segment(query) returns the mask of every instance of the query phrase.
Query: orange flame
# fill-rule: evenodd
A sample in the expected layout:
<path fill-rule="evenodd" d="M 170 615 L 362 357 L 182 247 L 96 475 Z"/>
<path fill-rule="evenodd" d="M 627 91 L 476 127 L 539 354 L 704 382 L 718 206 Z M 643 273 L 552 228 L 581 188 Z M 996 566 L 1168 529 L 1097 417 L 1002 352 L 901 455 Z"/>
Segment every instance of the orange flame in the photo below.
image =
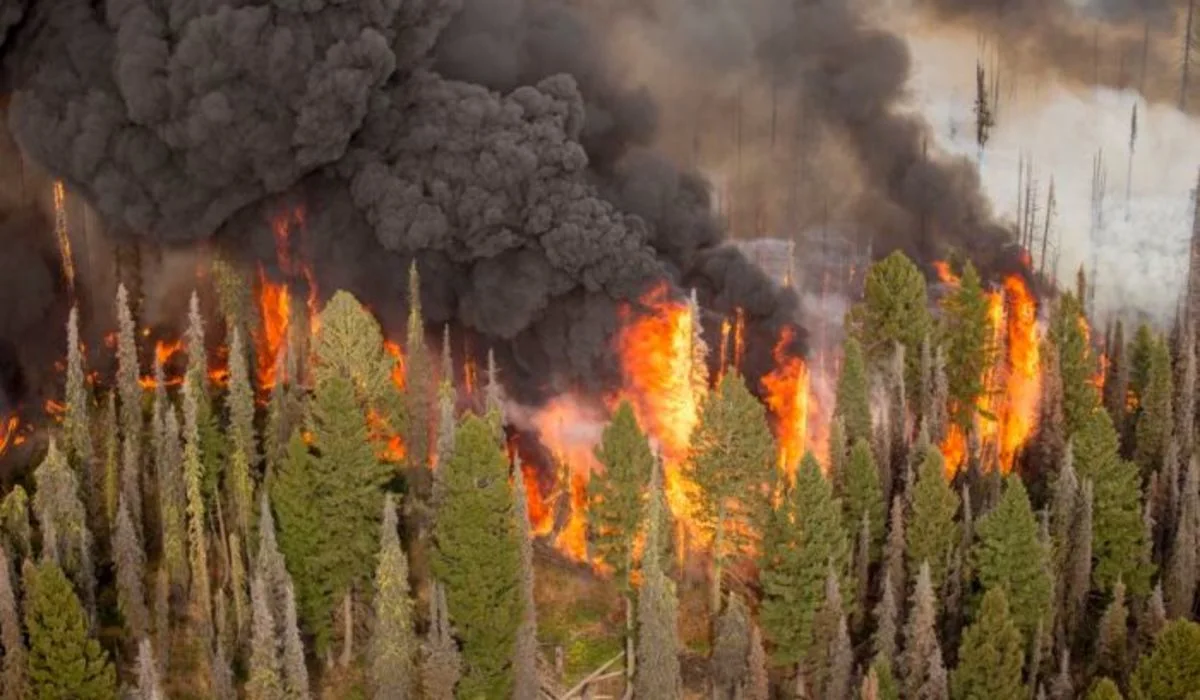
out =
<path fill-rule="evenodd" d="M 761 382 L 766 395 L 766 402 L 775 419 L 774 428 L 778 449 L 778 468 L 790 481 L 794 479 L 796 469 L 808 444 L 808 428 L 811 393 L 809 369 L 801 358 L 787 355 L 787 350 L 795 337 L 795 329 L 785 325 L 773 352 L 775 366 L 773 370 L 762 377 Z"/>
<path fill-rule="evenodd" d="M 520 469 L 527 500 L 528 512 L 532 535 L 536 537 L 543 537 L 549 534 L 553 528 L 553 511 L 545 501 L 538 485 L 536 469 L 532 466 L 522 463 Z"/>
<path fill-rule="evenodd" d="M 62 403 L 52 399 L 47 399 L 44 404 L 44 409 L 45 413 L 57 422 L 62 423 L 66 410 L 66 406 Z"/>
<path fill-rule="evenodd" d="M 587 561 L 587 486 L 591 473 L 602 468 L 595 458 L 594 447 L 599 441 L 603 428 L 602 416 L 569 395 L 563 395 L 552 400 L 532 418 L 541 442 L 565 469 L 569 475 L 560 486 L 567 488 L 567 493 L 558 496 L 567 498 L 566 503 L 556 502 L 557 507 L 567 506 L 567 517 L 554 542 L 556 548 L 575 561 Z"/>
<path fill-rule="evenodd" d="M 287 341 L 289 324 L 291 316 L 291 301 L 290 292 L 286 284 L 277 284 L 271 281 L 260 265 L 259 274 L 258 306 L 260 314 L 261 326 L 255 339 L 258 383 L 260 389 L 266 391 L 274 387 L 277 377 L 279 352 Z"/>
<path fill-rule="evenodd" d="M 12 415 L 0 422 L 0 456 L 3 456 L 11 446 L 18 445 L 24 442 L 24 436 L 17 434 L 20 427 L 20 418 L 16 415 Z"/>
<path fill-rule="evenodd" d="M 390 422 L 373 408 L 368 410 L 366 417 L 369 435 L 373 441 L 377 443 L 378 449 L 377 454 L 380 459 L 387 462 L 399 463 L 404 461 L 406 454 L 405 446 L 401 435 L 392 428 Z"/>
<path fill-rule="evenodd" d="M 393 341 L 387 340 L 384 344 L 384 348 L 387 353 L 393 357 L 394 363 L 391 372 L 391 379 L 396 388 L 401 391 L 405 390 L 406 382 L 406 367 L 404 354 L 400 345 Z"/>
<path fill-rule="evenodd" d="M 940 281 L 945 284 L 957 287 L 961 282 L 961 278 L 952 271 L 948 262 L 943 260 L 933 261 L 933 265 Z"/>

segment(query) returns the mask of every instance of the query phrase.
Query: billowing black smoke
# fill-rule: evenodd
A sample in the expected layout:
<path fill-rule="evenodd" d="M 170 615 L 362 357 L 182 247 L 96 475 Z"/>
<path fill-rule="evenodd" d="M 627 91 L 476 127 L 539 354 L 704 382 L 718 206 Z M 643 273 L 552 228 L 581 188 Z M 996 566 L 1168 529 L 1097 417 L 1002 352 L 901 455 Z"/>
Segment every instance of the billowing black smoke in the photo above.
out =
<path fill-rule="evenodd" d="M 304 245 L 324 291 L 347 287 L 361 296 L 392 329 L 400 327 L 406 265 L 415 257 L 422 271 L 426 316 L 431 325 L 450 322 L 476 338 L 475 348 L 497 347 L 520 398 L 533 399 L 571 384 L 607 384 L 615 372 L 611 349 L 618 305 L 635 299 L 660 280 L 698 289 L 703 305 L 719 313 L 745 307 L 752 334 L 774 337 L 779 325 L 794 319 L 795 301 L 738 254 L 723 248 L 704 182 L 646 150 L 655 133 L 655 107 L 645 94 L 620 88 L 608 73 L 601 45 L 575 13 L 555 1 L 417 0 L 227 2 L 59 0 L 31 5 L 6 49 L 5 77 L 15 88 L 10 125 L 25 151 L 87 198 L 109 223 L 162 244 L 184 244 L 215 237 L 224 248 L 255 263 L 273 260 L 270 221 L 282 207 L 301 205 L 306 210 Z"/>

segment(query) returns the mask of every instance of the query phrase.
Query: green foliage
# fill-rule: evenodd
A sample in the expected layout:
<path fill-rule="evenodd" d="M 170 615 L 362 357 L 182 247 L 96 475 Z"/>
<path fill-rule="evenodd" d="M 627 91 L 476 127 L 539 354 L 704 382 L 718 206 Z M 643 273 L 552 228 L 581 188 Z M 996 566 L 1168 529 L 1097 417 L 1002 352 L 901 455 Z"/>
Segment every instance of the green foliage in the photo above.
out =
<path fill-rule="evenodd" d="M 1135 428 L 1135 460 L 1143 474 L 1149 474 L 1161 465 L 1167 442 L 1170 437 L 1172 422 L 1172 371 L 1170 351 L 1164 339 L 1156 339 L 1151 346 L 1146 383 L 1141 392 L 1139 404 L 1140 409 Z"/>
<path fill-rule="evenodd" d="M 1130 378 L 1130 389 L 1140 404 L 1146 388 L 1149 384 L 1152 359 L 1157 342 L 1154 334 L 1148 325 L 1142 323 L 1138 328 L 1130 348 L 1131 363 Z"/>
<path fill-rule="evenodd" d="M 415 260 L 409 269 L 409 313 L 406 330 L 405 350 L 406 389 L 403 399 L 407 419 L 405 437 L 405 444 L 409 467 L 414 472 L 417 482 L 414 489 L 418 498 L 426 499 L 431 497 L 424 469 L 428 463 L 431 436 L 428 428 L 436 399 L 436 380 L 432 358 L 425 343 L 425 330 L 420 297 L 420 278 Z"/>
<path fill-rule="evenodd" d="M 233 526 L 244 539 L 249 539 L 253 522 L 254 503 L 251 470 L 258 460 L 257 438 L 254 424 L 255 412 L 254 390 L 251 384 L 245 352 L 239 332 L 235 327 L 230 346 L 230 382 L 228 404 L 231 449 L 230 469 L 226 479 L 226 498 Z"/>
<path fill-rule="evenodd" d="M 600 444 L 596 450 L 596 458 L 604 468 L 602 472 L 594 474 L 588 483 L 588 514 L 591 537 L 596 556 L 614 568 L 614 579 L 622 590 L 628 590 L 633 566 L 633 543 L 644 517 L 643 494 L 649 481 L 654 459 L 648 442 L 639 428 L 631 405 L 623 401 L 605 430 Z"/>
<path fill-rule="evenodd" d="M 317 383 L 312 413 L 313 451 L 311 455 L 293 440 L 287 458 L 271 490 L 278 518 L 279 542 L 295 582 L 299 614 L 306 628 L 314 635 L 318 654 L 324 653 L 330 640 L 333 607 L 352 587 L 366 582 L 371 574 L 376 548 L 383 486 L 389 477 L 390 469 L 380 462 L 369 439 L 365 417 L 350 377 L 331 373 Z"/>
<path fill-rule="evenodd" d="M 381 699 L 407 700 L 414 685 L 415 661 L 417 646 L 413 626 L 413 605 L 409 592 L 409 572 L 407 558 L 400 543 L 396 513 L 390 497 L 385 500 L 382 521 L 379 559 L 375 574 L 372 628 L 368 653 L 369 663 L 367 671 L 374 697 Z"/>
<path fill-rule="evenodd" d="M 25 621 L 29 642 L 28 673 L 28 697 L 35 700 L 113 700 L 117 697 L 115 672 L 106 654 L 97 641 L 89 636 L 87 617 L 63 571 L 51 561 L 44 561 L 35 569 L 31 564 L 25 567 Z"/>
<path fill-rule="evenodd" d="M 874 700 L 900 700 L 900 693 L 899 684 L 890 662 L 885 659 L 876 658 L 869 668 L 876 678 L 878 694 Z M 865 696 L 862 700 L 868 700 Z"/>
<path fill-rule="evenodd" d="M 807 453 L 801 463 L 795 486 L 788 490 L 768 521 L 760 558 L 760 576 L 763 593 L 760 620 L 765 636 L 774 644 L 773 659 L 779 665 L 795 664 L 807 655 L 812 639 L 814 617 L 824 601 L 826 574 L 830 565 L 844 578 L 849 562 L 849 544 L 842 523 L 841 503 L 833 497 L 831 486 L 821 474 L 816 458 Z"/>
<path fill-rule="evenodd" d="M 842 482 L 842 501 L 844 508 L 844 524 L 849 528 L 859 528 L 865 514 L 867 518 L 870 531 L 870 560 L 875 561 L 879 558 L 885 531 L 886 514 L 882 488 L 869 443 L 862 439 L 854 444 Z M 852 537 L 858 533 L 848 532 Z"/>
<path fill-rule="evenodd" d="M 872 265 L 866 276 L 863 302 L 852 310 L 850 321 L 867 357 L 873 362 L 881 363 L 890 358 L 897 342 L 907 348 L 905 377 L 907 386 L 919 386 L 920 365 L 918 348 L 932 329 L 932 320 L 929 312 L 925 278 L 912 262 L 900 251 L 895 251 L 886 258 Z"/>
<path fill-rule="evenodd" d="M 1050 319 L 1049 336 L 1057 351 L 1063 395 L 1063 411 L 1068 435 L 1073 435 L 1089 421 L 1091 415 L 1099 406 L 1099 396 L 1091 381 L 1096 371 L 1095 361 L 1089 342 L 1086 322 L 1081 304 L 1075 296 L 1067 294 L 1059 299 Z"/>
<path fill-rule="evenodd" d="M 1002 587 L 990 588 L 983 598 L 978 619 L 965 631 L 959 650 L 959 663 L 951 677 L 951 697 L 955 700 L 1023 700 L 1027 695 L 1022 683 L 1022 668 L 1024 661 L 1022 636 L 1009 614 L 1008 602 Z"/>
<path fill-rule="evenodd" d="M 445 586 L 449 614 L 462 644 L 465 673 L 458 687 L 459 698 L 496 698 L 509 696 L 513 682 L 512 658 L 523 610 L 519 579 L 519 547 L 517 529 L 512 513 L 514 506 L 508 480 L 508 463 L 489 422 L 469 413 L 459 425 L 454 453 L 442 469 L 443 490 L 434 531 L 433 575 Z"/>
<path fill-rule="evenodd" d="M 1148 593 L 1153 567 L 1148 561 L 1148 545 L 1142 523 L 1140 480 L 1136 466 L 1119 457 L 1117 436 L 1107 412 L 1096 411 L 1091 413 L 1083 426 L 1073 439 L 1075 468 L 1081 480 L 1091 479 L 1094 484 L 1093 525 L 1093 554 L 1094 558 L 1093 581 L 1101 590 L 1110 590 L 1118 579 L 1123 580 L 1133 596 L 1142 596 Z"/>
<path fill-rule="evenodd" d="M 1124 700 L 1117 685 L 1111 680 L 1107 678 L 1101 678 L 1093 684 L 1086 697 L 1086 700 Z"/>
<path fill-rule="evenodd" d="M 907 523 L 906 553 L 910 575 L 915 575 L 922 562 L 928 562 L 934 590 L 940 589 L 948 568 L 950 555 L 959 538 L 959 533 L 954 524 L 954 518 L 959 506 L 959 496 L 946 480 L 943 459 L 936 447 L 927 446 L 920 466 L 912 496 L 911 513 Z"/>
<path fill-rule="evenodd" d="M 841 373 L 838 380 L 834 415 L 842 420 L 847 443 L 852 444 L 859 440 L 869 441 L 872 437 L 872 424 L 868 380 L 862 346 L 853 335 L 847 335 L 843 347 L 843 360 Z"/>
<path fill-rule="evenodd" d="M 965 266 L 959 286 L 942 300 L 943 317 L 939 341 L 946 351 L 945 371 L 948 383 L 950 418 L 966 432 L 971 428 L 978 401 L 984 391 L 984 374 L 991 365 L 993 352 L 989 322 L 989 302 L 974 266 L 969 261 Z"/>
<path fill-rule="evenodd" d="M 681 697 L 682 686 L 678 656 L 679 642 L 677 627 L 678 602 L 672 581 L 667 577 L 662 565 L 662 555 L 666 538 L 666 509 L 660 471 L 653 480 L 647 513 L 646 535 L 646 551 L 642 563 L 643 584 L 639 593 L 637 616 L 638 632 L 634 694 L 639 697 L 675 700 Z"/>
<path fill-rule="evenodd" d="M 692 436 L 692 476 L 702 490 L 701 515 L 706 525 L 715 531 L 714 550 L 718 561 L 722 561 L 742 543 L 734 533 L 758 532 L 767 507 L 768 496 L 775 479 L 775 450 L 762 403 L 749 392 L 741 376 L 731 371 L 722 380 L 716 390 L 710 393 L 701 408 L 700 422 Z M 735 521 L 743 526 L 734 527 Z"/>
<path fill-rule="evenodd" d="M 1152 652 L 1141 660 L 1130 682 L 1130 700 L 1195 700 L 1200 689 L 1200 624 L 1186 620 L 1176 620 L 1167 625 L 1159 637 Z"/>
<path fill-rule="evenodd" d="M 29 518 L 29 501 L 27 493 L 23 487 L 18 484 L 13 487 L 0 503 L 0 534 L 4 539 L 4 546 L 18 561 L 32 555 L 32 530 Z"/>
<path fill-rule="evenodd" d="M 1004 590 L 1007 594 L 1004 607 L 1011 600 L 1012 620 L 1027 640 L 1031 638 L 1039 621 L 1049 616 L 1052 590 L 1045 545 L 1039 538 L 1039 527 L 1023 483 L 1018 476 L 1009 476 L 999 504 L 979 520 L 976 526 L 977 541 L 971 552 L 972 564 L 985 591 Z"/>
<path fill-rule="evenodd" d="M 211 596 L 207 553 L 208 549 L 206 522 L 206 510 L 203 496 L 204 468 L 202 457 L 202 438 L 199 431 L 199 405 L 191 378 L 185 376 L 183 388 L 185 421 L 185 443 L 183 463 L 185 490 L 188 542 L 188 559 L 191 572 L 191 594 L 192 606 L 200 615 L 201 635 L 204 640 L 210 639 L 213 632 L 211 613 Z"/>

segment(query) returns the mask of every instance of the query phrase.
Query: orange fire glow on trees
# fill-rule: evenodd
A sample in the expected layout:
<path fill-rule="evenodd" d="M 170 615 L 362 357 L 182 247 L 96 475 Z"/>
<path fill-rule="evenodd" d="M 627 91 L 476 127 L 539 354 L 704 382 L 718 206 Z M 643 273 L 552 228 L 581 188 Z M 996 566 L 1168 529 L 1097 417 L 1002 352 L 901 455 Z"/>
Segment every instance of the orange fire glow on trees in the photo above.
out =
<path fill-rule="evenodd" d="M 802 358 L 787 355 L 787 349 L 795 338 L 795 328 L 785 326 L 773 351 L 774 369 L 761 379 L 766 402 L 774 418 L 779 470 L 788 477 L 789 481 L 794 479 L 796 469 L 809 443 L 810 402 L 813 401 L 809 371 Z"/>

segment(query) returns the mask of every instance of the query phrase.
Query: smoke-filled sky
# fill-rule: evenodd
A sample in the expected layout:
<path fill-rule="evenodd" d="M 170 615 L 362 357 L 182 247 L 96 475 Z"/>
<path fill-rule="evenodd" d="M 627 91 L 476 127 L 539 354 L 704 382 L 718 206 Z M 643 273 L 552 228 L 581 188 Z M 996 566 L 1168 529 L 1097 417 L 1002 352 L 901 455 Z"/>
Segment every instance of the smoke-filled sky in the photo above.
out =
<path fill-rule="evenodd" d="M 882 5 L 842 0 L 365 0 L 351 3 L 316 0 L 53 0 L 0 0 L 0 68 L 12 96 L 8 124 L 25 153 L 92 203 L 112 233 L 171 247 L 211 241 L 249 263 L 272 261 L 271 218 L 292 207 L 305 207 L 305 241 L 324 290 L 347 287 L 367 300 L 389 326 L 404 315 L 404 271 L 414 257 L 423 271 L 428 321 L 451 322 L 497 348 L 518 391 L 532 399 L 576 385 L 610 384 L 614 368 L 609 345 L 620 305 L 665 278 L 681 291 L 695 286 L 705 309 L 718 313 L 746 309 L 751 346 L 768 353 L 780 325 L 795 318 L 796 302 L 723 241 L 727 228 L 740 238 L 833 229 L 877 255 L 900 247 L 926 266 L 954 249 L 968 251 L 989 277 L 1019 268 L 1017 251 L 992 196 L 991 171 L 938 149 L 939 133 L 913 105 L 911 51 Z M 1089 43 L 1096 55 L 1121 56 L 1121 70 L 1087 70 L 1074 8 L 1068 3 L 1016 3 L 1001 25 L 991 21 L 985 1 L 921 0 L 906 10 L 921 26 L 1023 37 L 1040 46 L 1053 38 L 1069 51 L 1030 51 L 1021 70 L 1068 84 L 1133 84 L 1127 57 L 1137 48 L 1155 79 L 1136 84 L 1159 105 L 1171 11 L 1129 15 L 1127 3 L 1108 0 Z"/>

